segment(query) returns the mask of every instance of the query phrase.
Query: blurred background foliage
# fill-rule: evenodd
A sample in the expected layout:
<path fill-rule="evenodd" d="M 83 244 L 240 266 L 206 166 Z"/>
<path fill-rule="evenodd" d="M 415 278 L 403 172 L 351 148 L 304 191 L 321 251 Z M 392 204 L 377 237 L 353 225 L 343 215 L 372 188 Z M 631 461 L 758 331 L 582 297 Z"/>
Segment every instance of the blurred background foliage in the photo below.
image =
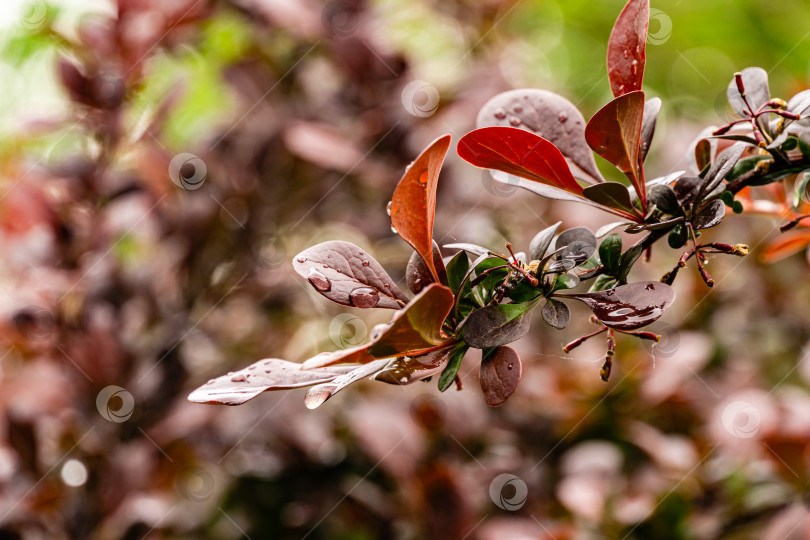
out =
<path fill-rule="evenodd" d="M 446 131 L 458 137 L 472 128 L 478 108 L 498 91 L 529 86 L 561 92 L 590 117 L 610 96 L 604 67 L 605 43 L 623 1 L 487 1 L 101 0 L 90 2 L 4 2 L 0 10 L 0 244 L 4 256 L 0 262 L 0 538 L 470 538 L 808 538 L 807 485 L 810 456 L 810 368 L 803 353 L 810 321 L 806 260 L 796 256 L 769 267 L 757 259 L 761 246 L 776 235 L 774 217 L 733 217 L 707 235 L 717 241 L 749 243 L 755 250 L 745 261 L 713 260 L 716 288 L 708 292 L 696 275 L 680 273 L 677 303 L 655 328 L 665 336 L 657 349 L 620 339 L 611 383 L 598 380 L 603 345 L 591 342 L 564 358 L 559 347 L 588 330 L 586 321 L 554 333 L 539 323 L 518 346 L 526 367 L 522 386 L 503 408 L 487 410 L 477 387 L 477 358 L 461 368 L 466 389 L 438 394 L 433 383 L 399 387 L 363 382 L 312 413 L 303 407 L 301 391 L 267 394 L 238 409 L 190 405 L 186 393 L 211 377 L 268 356 L 300 361 L 317 352 L 357 344 L 385 315 L 327 305 L 291 271 L 290 257 L 314 242 L 340 238 L 359 244 L 400 279 L 411 250 L 391 233 L 384 207 L 405 166 L 429 142 Z M 686 167 L 688 145 L 706 125 L 720 124 L 728 116 L 724 90 L 734 71 L 753 64 L 770 71 L 772 94 L 786 98 L 810 85 L 810 3 L 751 0 L 719 3 L 683 1 L 653 4 L 645 82 L 647 93 L 665 100 L 649 162 L 655 175 Z M 508 240 L 525 249 L 536 231 L 555 221 L 595 228 L 612 220 L 587 208 L 555 203 L 503 189 L 450 154 L 440 187 L 435 237 L 443 242 L 474 241 L 498 250 Z M 190 175 L 206 173 L 195 189 L 184 189 L 167 171 L 181 152 L 198 156 Z M 529 488 L 525 504 L 510 512 L 497 502 L 516 493 L 492 482 L 502 473 L 513 474 Z M 662 246 L 636 278 L 657 279 L 674 264 L 678 254 Z"/>

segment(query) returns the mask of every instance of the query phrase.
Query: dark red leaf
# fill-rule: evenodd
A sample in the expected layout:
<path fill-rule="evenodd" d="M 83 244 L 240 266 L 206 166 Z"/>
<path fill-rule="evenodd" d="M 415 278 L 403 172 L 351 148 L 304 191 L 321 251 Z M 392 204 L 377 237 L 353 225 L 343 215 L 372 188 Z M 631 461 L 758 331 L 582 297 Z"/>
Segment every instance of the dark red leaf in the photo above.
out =
<path fill-rule="evenodd" d="M 477 118 L 476 127 L 480 128 L 492 126 L 518 127 L 531 131 L 555 145 L 566 158 L 578 168 L 589 182 L 601 182 L 603 178 L 596 165 L 593 155 L 584 138 L 585 120 L 577 108 L 565 98 L 552 92 L 536 89 L 520 89 L 504 92 L 495 96 L 482 107 Z"/>
<path fill-rule="evenodd" d="M 382 370 L 374 376 L 374 380 L 380 381 L 395 385 L 406 385 L 440 373 L 444 370 L 446 364 L 454 349 L 448 348 L 418 356 L 408 356 L 394 359 Z"/>
<path fill-rule="evenodd" d="M 445 341 L 441 331 L 442 324 L 455 304 L 453 294 L 448 287 L 434 283 L 428 286 L 418 295 L 400 312 L 396 314 L 393 321 L 370 347 L 369 353 L 376 358 L 381 358 L 419 354 Z"/>
<path fill-rule="evenodd" d="M 390 213 L 392 225 L 401 237 L 407 242 L 423 257 L 436 282 L 440 281 L 438 269 L 435 267 L 432 255 L 433 243 L 433 228 L 438 177 L 451 140 L 451 135 L 444 135 L 433 142 L 408 168 L 395 189 L 391 202 Z"/>
<path fill-rule="evenodd" d="M 660 98 L 655 97 L 646 101 L 644 109 L 641 136 L 641 163 L 645 161 L 651 145 L 662 103 Z"/>
<path fill-rule="evenodd" d="M 645 103 L 643 91 L 633 91 L 617 97 L 596 113 L 587 124 L 585 131 L 586 140 L 593 150 L 628 176 L 640 199 L 644 208 L 646 208 L 646 194 L 643 176 L 640 173 L 639 162 L 641 133 Z"/>
<path fill-rule="evenodd" d="M 302 369 L 308 370 L 338 365 L 339 364 L 364 364 L 372 361 L 375 359 L 367 352 L 371 344 L 367 343 L 356 347 L 330 352 L 323 352 L 305 361 L 302 365 Z"/>
<path fill-rule="evenodd" d="M 188 397 L 189 401 L 197 403 L 216 403 L 230 405 L 240 405 L 268 390 L 288 389 L 309 386 L 330 381 L 356 367 L 349 368 L 345 366 L 304 370 L 302 365 L 279 359 L 272 358 L 259 361 L 244 369 L 221 376 L 194 390 Z"/>
<path fill-rule="evenodd" d="M 464 136 L 458 143 L 458 155 L 475 166 L 490 169 L 494 169 L 525 178 L 578 195 L 582 194 L 582 188 L 573 177 L 562 153 L 550 142 L 526 130 L 507 127 L 488 127 L 475 130 Z"/>
<path fill-rule="evenodd" d="M 664 310 L 675 300 L 675 290 L 663 283 L 651 281 L 633 283 L 602 291 L 586 293 L 559 295 L 560 297 L 577 299 L 589 306 L 599 320 L 607 326 L 620 330 L 635 330 L 656 321 L 662 315 Z"/>
<path fill-rule="evenodd" d="M 406 282 L 409 289 L 412 293 L 417 294 L 425 287 L 434 282 L 433 277 L 429 268 L 420 254 L 415 251 L 410 258 L 406 268 Z M 434 240 L 433 245 L 433 260 L 435 269 L 439 272 L 440 283 L 447 284 L 447 275 L 440 249 Z"/>
<path fill-rule="evenodd" d="M 489 406 L 496 407 L 504 404 L 517 388 L 522 374 L 522 365 L 519 357 L 515 351 L 509 347 L 502 346 L 484 351 L 480 370 L 480 383 L 486 402 Z"/>
<path fill-rule="evenodd" d="M 363 308 L 374 307 L 398 309 L 407 304 L 408 299 L 378 262 L 362 249 L 348 242 L 340 241 L 329 241 L 309 248 L 298 254 L 293 260 L 293 265 L 296 272 L 309 281 L 312 286 L 322 295 L 339 304 Z"/>
<path fill-rule="evenodd" d="M 610 35 L 607 52 L 607 65 L 608 75 L 612 92 L 617 97 L 627 93 L 641 89 L 646 58 L 646 44 L 649 21 L 649 0 L 629 0 L 617 19 Z"/>

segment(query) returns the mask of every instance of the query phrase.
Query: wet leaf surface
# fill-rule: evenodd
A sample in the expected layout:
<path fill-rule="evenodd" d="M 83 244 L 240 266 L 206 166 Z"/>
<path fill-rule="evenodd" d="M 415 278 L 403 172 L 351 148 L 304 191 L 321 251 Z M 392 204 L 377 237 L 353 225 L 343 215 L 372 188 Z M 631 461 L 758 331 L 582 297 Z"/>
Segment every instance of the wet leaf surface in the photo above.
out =
<path fill-rule="evenodd" d="M 722 200 L 716 199 L 705 205 L 692 220 L 693 227 L 697 230 L 710 228 L 720 224 L 725 214 L 726 205 Z"/>
<path fill-rule="evenodd" d="M 412 293 L 417 294 L 425 287 L 434 282 L 433 276 L 430 269 L 420 254 L 415 251 L 410 258 L 406 268 L 406 283 L 409 289 Z M 446 271 L 439 246 L 433 241 L 433 261 L 434 267 L 439 274 L 440 283 L 447 284 L 447 278 Z"/>
<path fill-rule="evenodd" d="M 570 323 L 570 311 L 567 305 L 562 302 L 552 299 L 548 299 L 541 311 L 542 316 L 545 322 L 556 329 L 564 329 Z"/>
<path fill-rule="evenodd" d="M 296 272 L 307 280 L 320 294 L 337 303 L 348 306 L 365 308 L 374 307 L 400 309 L 410 300 L 399 288 L 378 262 L 362 249 L 348 242 L 340 241 L 329 241 L 306 249 L 293 258 L 293 266 Z"/>
<path fill-rule="evenodd" d="M 503 346 L 483 351 L 480 372 L 480 382 L 486 403 L 490 406 L 495 407 L 503 405 L 518 387 L 522 373 L 522 366 L 519 356 L 512 348 Z"/>
<path fill-rule="evenodd" d="M 434 264 L 432 255 L 433 245 L 433 226 L 435 213 L 437 184 L 440 171 L 451 141 L 451 135 L 444 135 L 436 140 L 415 159 L 397 185 L 391 200 L 390 213 L 392 226 L 405 241 L 409 243 L 426 262 L 435 282 L 440 281 L 440 273 Z"/>
<path fill-rule="evenodd" d="M 660 318 L 664 311 L 675 299 L 675 291 L 667 285 L 660 282 L 650 281 L 642 281 L 602 291 L 576 294 L 560 294 L 560 298 L 571 298 L 579 300 L 586 304 L 600 321 L 607 326 L 619 330 L 634 330 L 650 324 Z"/>
<path fill-rule="evenodd" d="M 471 347 L 480 349 L 504 345 L 520 339 L 530 330 L 530 310 L 536 305 L 536 301 L 519 304 L 504 304 L 487 306 L 472 312 L 463 327 L 463 341 Z"/>
<path fill-rule="evenodd" d="M 596 153 L 614 165 L 627 176 L 642 201 L 646 201 L 646 191 L 639 170 L 640 141 L 644 107 L 644 92 L 634 91 L 617 97 L 596 113 L 587 124 L 585 134 L 587 142 Z"/>
<path fill-rule="evenodd" d="M 455 379 L 460 368 L 462 362 L 469 348 L 463 345 L 453 349 L 447 364 L 444 370 L 441 374 L 438 383 L 438 387 L 439 391 L 443 392 L 448 389 Z"/>
<path fill-rule="evenodd" d="M 617 234 L 611 234 L 603 240 L 599 247 L 599 255 L 603 266 L 608 273 L 615 276 L 619 271 L 619 262 L 621 255 L 623 241 L 621 236 Z"/>
<path fill-rule="evenodd" d="M 352 384 L 377 373 L 387 365 L 389 361 L 388 359 L 380 359 L 355 368 L 348 372 L 336 377 L 329 382 L 324 383 L 314 386 L 307 391 L 304 401 L 307 408 L 314 409 L 318 407 L 338 392 Z"/>
<path fill-rule="evenodd" d="M 189 401 L 197 403 L 213 403 L 231 405 L 240 405 L 254 398 L 265 391 L 298 388 L 331 381 L 347 372 L 356 368 L 344 366 L 328 368 L 302 369 L 302 364 L 294 363 L 279 359 L 271 358 L 259 361 L 239 371 L 229 373 L 212 380 L 193 391 L 188 397 Z"/>
<path fill-rule="evenodd" d="M 440 373 L 443 371 L 452 353 L 452 349 L 446 349 L 419 356 L 409 356 L 396 358 L 374 376 L 372 379 L 394 385 L 406 385 Z"/>
<path fill-rule="evenodd" d="M 447 249 L 457 249 L 465 251 L 472 254 L 476 256 L 487 255 L 489 254 L 489 249 L 485 247 L 476 244 L 466 243 L 455 243 L 451 244 L 446 244 L 443 246 Z"/>
<path fill-rule="evenodd" d="M 530 242 L 530 256 L 532 260 L 541 260 L 545 255 L 558 229 L 562 222 L 558 222 L 538 232 Z"/>
<path fill-rule="evenodd" d="M 474 130 L 463 137 L 458 143 L 458 153 L 461 158 L 478 167 L 498 170 L 573 193 L 578 195 L 582 193 L 582 188 L 573 177 L 563 155 L 552 143 L 530 132 L 518 128 L 502 127 L 488 127 Z"/>
<path fill-rule="evenodd" d="M 441 331 L 442 324 L 454 305 L 453 293 L 445 286 L 433 283 L 427 287 L 408 304 L 405 309 L 396 314 L 390 326 L 383 331 L 376 342 L 371 345 L 368 353 L 377 358 L 400 356 L 430 348 L 443 342 L 444 338 Z"/>
<path fill-rule="evenodd" d="M 641 161 L 644 162 L 650 149 L 662 103 L 660 98 L 655 97 L 646 101 L 644 108 L 641 135 Z"/>
<path fill-rule="evenodd" d="M 571 265 L 565 270 L 568 270 L 585 262 L 593 255 L 597 248 L 597 240 L 592 231 L 586 227 L 576 227 L 562 232 L 557 238 L 555 245 L 556 258 L 560 261 L 570 261 Z"/>
<path fill-rule="evenodd" d="M 623 185 L 617 182 L 607 182 L 583 188 L 583 195 L 587 198 L 602 205 L 627 212 L 630 217 L 637 213 L 631 202 L 629 190 Z"/>
<path fill-rule="evenodd" d="M 453 291 L 457 291 L 470 267 L 470 261 L 466 251 L 462 250 L 455 254 L 448 263 L 446 269 L 449 288 Z"/>
<path fill-rule="evenodd" d="M 680 216 L 682 212 L 678 198 L 673 188 L 665 184 L 659 184 L 650 188 L 649 195 L 650 201 L 656 205 L 658 209 L 667 214 L 675 216 Z"/>
<path fill-rule="evenodd" d="M 586 174 L 590 180 L 604 180 L 597 167 L 591 151 L 584 138 L 585 119 L 577 108 L 570 101 L 559 95 L 545 90 L 533 89 L 517 89 L 498 94 L 483 106 L 478 115 L 476 127 L 480 128 L 493 126 L 518 127 L 532 132 L 554 144 L 567 159 Z"/>
<path fill-rule="evenodd" d="M 630 92 L 641 89 L 646 59 L 646 44 L 649 21 L 649 0 L 630 0 L 626 5 L 616 20 L 609 39 L 607 54 L 607 66 L 609 81 L 613 94 L 617 97 Z"/>
<path fill-rule="evenodd" d="M 672 188 L 676 196 L 679 206 L 690 205 L 695 203 L 701 186 L 703 182 L 699 177 L 689 176 L 683 176 L 676 181 Z"/>
<path fill-rule="evenodd" d="M 714 162 L 706 174 L 697 197 L 699 201 L 702 195 L 710 193 L 723 181 L 739 160 L 746 149 L 746 145 L 742 142 L 738 142 L 721 152 L 716 158 Z"/>

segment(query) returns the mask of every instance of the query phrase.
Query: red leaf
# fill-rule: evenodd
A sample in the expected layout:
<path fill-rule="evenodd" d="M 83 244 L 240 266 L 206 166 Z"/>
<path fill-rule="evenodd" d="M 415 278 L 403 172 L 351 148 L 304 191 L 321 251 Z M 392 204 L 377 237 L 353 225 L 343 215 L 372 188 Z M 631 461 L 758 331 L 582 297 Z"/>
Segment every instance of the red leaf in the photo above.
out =
<path fill-rule="evenodd" d="M 629 0 L 617 19 L 610 35 L 607 52 L 607 68 L 610 83 L 614 96 L 618 97 L 624 94 L 641 89 L 645 64 L 646 54 L 645 50 L 649 21 L 649 0 Z"/>
<path fill-rule="evenodd" d="M 483 355 L 480 371 L 480 383 L 487 405 L 494 407 L 503 405 L 516 389 L 519 383 L 522 373 L 522 367 L 520 359 L 516 352 L 509 347 L 501 346 L 493 349 L 486 350 Z"/>
<path fill-rule="evenodd" d="M 494 169 L 525 178 L 578 195 L 582 195 L 582 188 L 575 180 L 562 153 L 550 142 L 528 131 L 516 128 L 504 127 L 488 127 L 475 130 L 464 136 L 458 143 L 458 155 L 475 166 L 490 169 Z"/>
<path fill-rule="evenodd" d="M 646 189 L 639 165 L 639 155 L 641 147 L 641 134 L 645 102 L 643 91 L 633 91 L 625 94 L 613 100 L 595 114 L 588 123 L 585 130 L 586 141 L 596 153 L 614 165 L 627 175 L 642 203 L 642 207 L 646 210 Z"/>
<path fill-rule="evenodd" d="M 433 227 L 435 210 L 437 183 L 440 171 L 451 141 L 451 135 L 444 135 L 433 142 L 426 150 L 422 152 L 406 171 L 395 189 L 391 202 L 390 213 L 392 225 L 399 235 L 415 249 L 424 259 L 436 282 L 441 281 L 432 256 L 433 244 Z"/>

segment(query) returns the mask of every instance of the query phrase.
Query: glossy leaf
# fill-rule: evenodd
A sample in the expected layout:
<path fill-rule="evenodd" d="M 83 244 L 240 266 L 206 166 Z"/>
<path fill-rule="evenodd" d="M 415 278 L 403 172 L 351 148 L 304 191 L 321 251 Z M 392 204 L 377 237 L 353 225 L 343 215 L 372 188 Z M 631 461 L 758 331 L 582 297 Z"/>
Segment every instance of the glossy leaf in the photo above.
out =
<path fill-rule="evenodd" d="M 646 59 L 646 44 L 649 21 L 649 0 L 629 0 L 615 22 L 609 39 L 607 53 L 607 67 L 609 80 L 612 92 L 617 97 L 627 93 L 641 89 Z"/>
<path fill-rule="evenodd" d="M 668 235 L 668 244 L 671 248 L 675 249 L 679 249 L 687 243 L 688 239 L 688 232 L 686 226 L 679 225 L 674 228 Z"/>
<path fill-rule="evenodd" d="M 330 241 L 308 248 L 293 258 L 293 266 L 296 272 L 307 280 L 320 294 L 337 303 L 348 306 L 364 308 L 374 307 L 399 309 L 408 303 L 408 298 L 399 288 L 378 262 L 362 249 L 352 243 L 341 241 Z"/>
<path fill-rule="evenodd" d="M 557 329 L 564 329 L 570 323 L 570 311 L 567 305 L 562 302 L 555 300 L 549 298 L 541 311 L 542 318 L 547 324 Z"/>
<path fill-rule="evenodd" d="M 601 227 L 594 233 L 597 238 L 602 238 L 613 230 L 617 228 L 622 226 L 626 227 L 629 225 L 633 225 L 633 223 L 623 222 L 613 222 L 615 223 L 610 223 Z"/>
<path fill-rule="evenodd" d="M 629 178 L 643 205 L 646 206 L 646 191 L 639 169 L 640 142 L 644 108 L 644 93 L 640 91 L 633 91 L 617 97 L 596 113 L 587 124 L 585 131 L 586 141 L 596 153 L 614 165 Z"/>
<path fill-rule="evenodd" d="M 761 106 L 770 100 L 770 95 L 767 71 L 759 67 L 750 67 L 742 70 L 742 80 L 745 88 L 746 98 L 748 102 L 755 111 Z M 740 96 L 734 76 L 727 87 L 727 95 L 729 102 L 738 115 L 743 116 L 748 116 L 747 112 L 747 108 Z"/>
<path fill-rule="evenodd" d="M 555 244 L 555 251 L 557 251 L 557 259 L 561 261 L 572 261 L 574 264 L 569 269 L 587 261 L 597 249 L 597 241 L 595 235 L 586 227 L 576 227 L 564 231 L 558 237 Z"/>
<path fill-rule="evenodd" d="M 794 186 L 793 200 L 792 204 L 794 208 L 799 208 L 804 201 L 807 195 L 808 185 L 810 185 L 810 168 L 797 176 Z"/>
<path fill-rule="evenodd" d="M 539 260 L 544 257 L 558 229 L 562 222 L 558 221 L 558 222 L 538 232 L 531 241 L 529 250 L 531 259 L 534 260 Z"/>
<path fill-rule="evenodd" d="M 304 370 L 300 364 L 273 358 L 259 361 L 239 371 L 226 374 L 210 381 L 192 392 L 188 397 L 189 401 L 197 403 L 216 403 L 230 405 L 240 405 L 256 397 L 264 391 L 304 387 L 331 381 L 352 369 L 345 366 Z"/>
<path fill-rule="evenodd" d="M 621 236 L 617 234 L 611 234 L 603 240 L 599 247 L 599 254 L 601 262 L 608 274 L 615 276 L 619 271 L 619 262 L 621 255 L 623 241 Z"/>
<path fill-rule="evenodd" d="M 381 359 L 361 366 L 354 369 L 333 379 L 329 382 L 320 384 L 309 389 L 306 394 L 304 399 L 306 407 L 310 409 L 314 409 L 318 407 L 338 392 L 352 384 L 377 373 L 387 365 L 389 361 L 388 359 Z"/>
<path fill-rule="evenodd" d="M 681 215 L 682 211 L 676 194 L 671 186 L 664 184 L 659 184 L 650 188 L 649 197 L 651 202 L 655 204 L 658 209 L 667 214 L 675 216 Z"/>
<path fill-rule="evenodd" d="M 602 176 L 597 167 L 591 151 L 584 138 L 585 119 L 577 108 L 570 101 L 552 92 L 536 89 L 519 89 L 504 92 L 495 96 L 482 107 L 477 118 L 476 127 L 480 128 L 493 126 L 518 127 L 532 132 L 555 145 L 566 159 L 582 171 L 589 182 L 602 181 Z"/>
<path fill-rule="evenodd" d="M 645 161 L 651 145 L 662 103 L 661 98 L 655 97 L 646 101 L 644 108 L 641 135 L 641 159 L 642 163 Z"/>
<path fill-rule="evenodd" d="M 697 196 L 700 190 L 700 186 L 703 184 L 703 180 L 698 177 L 688 176 L 683 176 L 677 180 L 673 186 L 673 190 L 678 201 L 679 206 L 684 206 L 688 204 L 694 204 L 697 200 Z"/>
<path fill-rule="evenodd" d="M 702 207 L 697 215 L 692 218 L 692 222 L 693 228 L 697 230 L 710 228 L 719 224 L 722 220 L 725 214 L 726 205 L 722 200 L 716 199 Z"/>
<path fill-rule="evenodd" d="M 425 287 L 434 281 L 433 276 L 430 269 L 420 254 L 415 251 L 410 258 L 406 268 L 406 283 L 409 289 L 412 293 L 417 294 Z M 440 283 L 447 284 L 447 278 L 446 271 L 439 246 L 433 241 L 433 265 L 439 275 Z"/>
<path fill-rule="evenodd" d="M 501 346 L 517 340 L 524 336 L 529 331 L 530 323 L 530 310 L 535 306 L 537 302 L 528 302 L 530 303 L 490 305 L 472 312 L 463 326 L 463 341 L 472 348 L 485 348 Z"/>
<path fill-rule="evenodd" d="M 616 275 L 620 282 L 624 283 L 632 267 L 644 251 L 643 246 L 637 244 L 630 247 L 622 254 L 619 260 L 619 269 Z"/>
<path fill-rule="evenodd" d="M 582 187 L 576 182 L 563 156 L 554 144 L 530 132 L 516 128 L 504 127 L 488 127 L 474 130 L 463 137 L 458 144 L 458 152 L 459 156 L 474 165 L 479 167 L 501 171 L 564 190 L 577 195 L 582 194 Z"/>
<path fill-rule="evenodd" d="M 355 347 L 331 352 L 322 352 L 307 360 L 302 364 L 302 368 L 307 370 L 321 368 L 343 364 L 366 364 L 376 359 L 368 353 L 369 343 Z"/>
<path fill-rule="evenodd" d="M 438 387 L 439 391 L 444 392 L 452 384 L 456 377 L 468 348 L 467 346 L 461 346 L 453 349 L 447 364 L 444 370 L 441 374 L 438 383 Z"/>
<path fill-rule="evenodd" d="M 702 137 L 696 144 L 695 149 L 695 160 L 698 171 L 703 171 L 707 166 L 711 164 L 713 151 L 713 146 L 711 141 Z"/>
<path fill-rule="evenodd" d="M 441 331 L 442 324 L 454 305 L 454 298 L 452 292 L 445 286 L 435 283 L 428 286 L 408 304 L 405 309 L 396 314 L 394 320 L 381 334 L 376 342 L 371 345 L 368 353 L 377 358 L 381 358 L 417 354 L 423 350 L 428 349 L 445 341 Z"/>
<path fill-rule="evenodd" d="M 443 246 L 447 249 L 457 249 L 465 251 L 472 254 L 476 256 L 488 255 L 490 251 L 488 248 L 474 244 L 468 243 L 454 243 L 452 244 L 446 244 Z"/>
<path fill-rule="evenodd" d="M 513 349 L 501 346 L 492 349 L 488 349 L 483 352 L 480 370 L 480 382 L 486 403 L 490 406 L 495 407 L 503 405 L 518 387 L 522 373 L 522 365 L 519 357 Z"/>
<path fill-rule="evenodd" d="M 437 183 L 440 171 L 451 141 L 451 135 L 444 135 L 436 140 L 411 164 L 398 184 L 391 200 L 390 213 L 392 226 L 404 240 L 410 244 L 425 261 L 436 283 L 440 281 L 440 274 L 434 263 L 432 255 L 433 245 L 433 228 L 436 200 Z"/>
<path fill-rule="evenodd" d="M 446 269 L 448 281 L 448 285 L 451 291 L 457 291 L 470 267 L 470 261 L 466 251 L 462 250 L 455 254 L 448 263 Z"/>
<path fill-rule="evenodd" d="M 382 369 L 373 376 L 373 380 L 384 382 L 394 385 L 407 385 L 434 375 L 441 373 L 444 369 L 452 353 L 452 349 L 445 349 L 418 356 L 408 356 L 393 359 Z"/>
<path fill-rule="evenodd" d="M 635 330 L 656 321 L 662 315 L 664 311 L 675 299 L 675 291 L 667 285 L 660 282 L 650 281 L 645 281 L 620 286 L 602 291 L 576 294 L 558 295 L 562 298 L 573 298 L 581 301 L 587 305 L 601 322 L 609 327 L 620 330 Z"/>
<path fill-rule="evenodd" d="M 706 174 L 696 199 L 700 200 L 703 194 L 711 193 L 725 178 L 739 160 L 746 149 L 746 145 L 741 142 L 737 142 L 717 155 L 712 165 Z"/>
<path fill-rule="evenodd" d="M 583 194 L 586 198 L 605 206 L 625 211 L 632 215 L 636 211 L 632 204 L 629 191 L 623 184 L 616 182 L 606 182 L 589 186 L 583 189 Z"/>

